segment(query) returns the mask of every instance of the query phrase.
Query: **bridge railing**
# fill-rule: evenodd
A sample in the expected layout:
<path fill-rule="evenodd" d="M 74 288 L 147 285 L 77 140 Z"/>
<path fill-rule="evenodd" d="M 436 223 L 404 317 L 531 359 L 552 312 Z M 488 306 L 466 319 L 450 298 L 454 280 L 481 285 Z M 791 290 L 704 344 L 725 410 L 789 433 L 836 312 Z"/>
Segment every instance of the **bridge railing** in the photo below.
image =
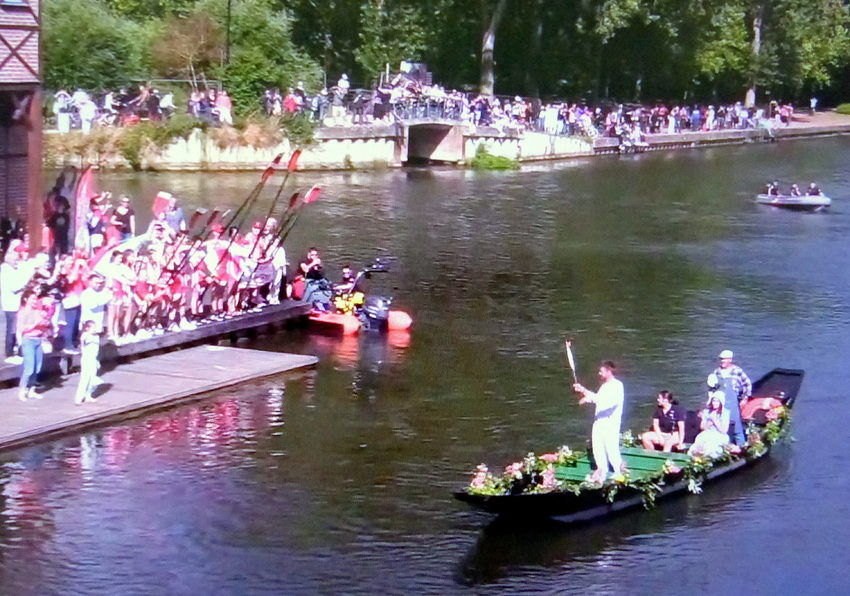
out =
<path fill-rule="evenodd" d="M 449 98 L 443 99 L 437 99 L 422 97 L 415 98 L 403 98 L 392 104 L 393 115 L 401 121 L 410 120 L 448 120 L 461 121 L 463 114 L 463 105 L 461 101 Z"/>

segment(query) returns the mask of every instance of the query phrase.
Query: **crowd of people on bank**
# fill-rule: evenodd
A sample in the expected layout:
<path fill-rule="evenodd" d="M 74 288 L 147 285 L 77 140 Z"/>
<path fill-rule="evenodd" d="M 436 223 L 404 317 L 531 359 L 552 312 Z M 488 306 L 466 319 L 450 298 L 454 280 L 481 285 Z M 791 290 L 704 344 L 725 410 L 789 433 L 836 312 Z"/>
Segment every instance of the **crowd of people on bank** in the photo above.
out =
<path fill-rule="evenodd" d="M 112 206 L 109 192 L 93 197 L 73 243 L 58 235 L 71 233 L 68 224 L 45 226 L 46 249 L 30 257 L 29 236 L 13 234 L 7 240 L 0 272 L 0 299 L 6 322 L 5 353 L 7 363 L 23 363 L 20 400 L 39 397 L 34 388 L 45 350 L 60 349 L 69 354 L 82 353 L 82 363 L 90 361 L 102 337 L 119 345 L 153 337 L 171 331 L 190 330 L 206 322 L 223 320 L 286 298 L 286 257 L 275 218 L 257 221 L 243 234 L 236 226 L 226 229 L 217 210 L 210 215 L 198 210 L 187 222 L 175 198 L 161 192 L 154 205 L 155 217 L 144 233 L 137 234 L 135 213 L 126 196 Z M 57 212 L 67 214 L 67 198 L 53 192 L 46 205 L 47 221 L 55 221 Z M 83 369 L 89 388 L 78 393 L 78 404 L 91 399 L 91 388 L 96 382 L 96 363 Z"/>
<path fill-rule="evenodd" d="M 96 96 L 80 89 L 71 94 L 63 89 L 56 92 L 51 109 L 56 120 L 56 127 L 59 132 L 67 133 L 72 129 L 79 129 L 88 135 L 94 126 L 119 126 L 136 124 L 143 119 L 156 122 L 168 119 L 178 111 L 173 91 L 161 91 L 154 86 L 142 85 L 134 89 L 123 88 L 117 91 L 108 90 Z M 233 103 L 226 90 L 209 89 L 203 90 L 192 90 L 188 97 L 185 110 L 189 115 L 212 124 L 233 125 Z"/>
<path fill-rule="evenodd" d="M 761 128 L 770 131 L 790 124 L 794 116 L 794 105 L 771 102 L 764 108 L 748 108 L 740 102 L 726 105 L 653 105 L 601 103 L 597 105 L 564 101 L 542 101 L 519 96 L 504 97 L 451 90 L 434 83 L 423 65 L 403 63 L 401 71 L 393 77 L 385 76 L 367 88 L 353 87 L 347 74 L 342 74 L 334 85 L 322 87 L 318 92 L 309 92 L 302 81 L 282 92 L 279 88 L 268 88 L 260 100 L 264 114 L 272 118 L 291 114 L 303 114 L 319 124 L 338 126 L 385 124 L 417 118 L 454 120 L 475 127 L 493 127 L 503 134 L 533 131 L 554 135 L 619 137 L 634 145 L 643 142 L 645 135 Z M 169 117 L 179 109 L 171 92 L 162 93 L 153 86 L 141 85 L 137 89 L 106 92 L 95 98 L 80 89 L 72 95 L 60 89 L 52 106 L 59 130 L 65 132 L 76 126 L 88 133 L 93 124 L 115 125 L 135 123 L 144 118 L 156 121 Z M 227 91 L 193 89 L 187 98 L 186 113 L 213 124 L 233 125 L 233 105 Z M 815 99 L 810 110 L 815 111 Z"/>

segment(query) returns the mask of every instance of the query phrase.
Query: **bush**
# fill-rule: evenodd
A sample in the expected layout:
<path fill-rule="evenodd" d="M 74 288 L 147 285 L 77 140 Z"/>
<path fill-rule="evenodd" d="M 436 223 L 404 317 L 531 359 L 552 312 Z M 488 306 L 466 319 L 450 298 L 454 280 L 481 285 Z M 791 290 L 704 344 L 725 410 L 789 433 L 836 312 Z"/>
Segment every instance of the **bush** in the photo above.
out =
<path fill-rule="evenodd" d="M 314 136 L 318 123 L 310 119 L 310 117 L 304 114 L 285 114 L 281 120 L 281 126 L 290 142 L 294 147 L 302 147 L 310 144 L 314 141 Z"/>
<path fill-rule="evenodd" d="M 475 157 L 470 161 L 469 165 L 474 169 L 487 170 L 514 170 L 520 167 L 518 161 L 506 157 L 493 155 L 488 151 L 487 146 L 483 144 L 478 146 Z"/>
<path fill-rule="evenodd" d="M 850 103 L 845 103 L 838 105 L 835 110 L 837 114 L 850 115 Z"/>

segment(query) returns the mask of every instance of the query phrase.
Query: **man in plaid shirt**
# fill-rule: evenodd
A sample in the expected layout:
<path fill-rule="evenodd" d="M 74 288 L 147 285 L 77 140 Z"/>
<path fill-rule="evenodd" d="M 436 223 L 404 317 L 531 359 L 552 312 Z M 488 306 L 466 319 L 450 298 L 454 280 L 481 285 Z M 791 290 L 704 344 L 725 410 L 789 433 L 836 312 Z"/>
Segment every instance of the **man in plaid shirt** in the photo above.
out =
<path fill-rule="evenodd" d="M 749 378 L 741 368 L 733 363 L 733 352 L 729 350 L 723 350 L 719 355 L 720 365 L 713 373 L 721 382 L 723 391 L 726 395 L 726 407 L 730 414 L 730 436 L 734 436 L 734 442 L 739 446 L 743 446 L 746 442 L 740 408 L 751 396 L 752 384 Z"/>

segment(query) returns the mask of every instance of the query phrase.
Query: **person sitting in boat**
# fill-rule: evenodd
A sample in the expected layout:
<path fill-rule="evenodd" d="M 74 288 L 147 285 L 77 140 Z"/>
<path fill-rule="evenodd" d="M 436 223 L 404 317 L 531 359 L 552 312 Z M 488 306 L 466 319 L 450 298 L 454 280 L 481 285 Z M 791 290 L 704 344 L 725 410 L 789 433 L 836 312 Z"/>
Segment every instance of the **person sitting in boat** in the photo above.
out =
<path fill-rule="evenodd" d="M 312 304 L 317 310 L 328 310 L 332 297 L 332 286 L 326 277 L 318 251 L 315 247 L 311 247 L 308 251 L 306 259 L 300 263 L 299 267 L 305 282 L 302 300 Z"/>
<path fill-rule="evenodd" d="M 778 182 L 774 181 L 774 182 L 768 184 L 766 188 L 766 194 L 769 196 L 779 196 L 779 189 Z"/>
<path fill-rule="evenodd" d="M 728 411 L 724 406 L 726 396 L 723 391 L 712 389 L 709 393 L 709 401 L 707 407 L 700 414 L 702 431 L 698 434 L 687 453 L 692 456 L 702 456 L 715 459 L 723 455 L 724 447 L 730 442 L 728 433 L 730 421 Z"/>
<path fill-rule="evenodd" d="M 792 184 L 791 188 L 790 189 L 790 196 L 795 197 L 800 197 L 801 193 L 799 188 L 797 184 Z"/>
<path fill-rule="evenodd" d="M 641 439 L 644 449 L 653 450 L 660 448 L 662 451 L 669 452 L 674 449 L 683 449 L 685 433 L 686 410 L 678 404 L 678 402 L 669 391 L 661 390 L 656 398 L 658 406 L 653 417 L 652 429 L 642 435 Z"/>
<path fill-rule="evenodd" d="M 822 193 L 818 186 L 813 182 L 809 186 L 807 190 L 807 195 L 812 196 L 818 196 L 822 195 Z"/>
<path fill-rule="evenodd" d="M 334 286 L 334 305 L 338 312 L 345 314 L 353 314 L 365 304 L 365 296 L 360 285 L 360 277 L 348 264 L 342 267 L 342 281 Z"/>
<path fill-rule="evenodd" d="M 358 286 L 360 285 L 357 274 L 350 266 L 346 264 L 343 267 L 341 272 L 342 276 L 340 283 L 334 285 L 334 291 L 341 294 L 346 293 L 362 292 L 362 289 Z"/>

